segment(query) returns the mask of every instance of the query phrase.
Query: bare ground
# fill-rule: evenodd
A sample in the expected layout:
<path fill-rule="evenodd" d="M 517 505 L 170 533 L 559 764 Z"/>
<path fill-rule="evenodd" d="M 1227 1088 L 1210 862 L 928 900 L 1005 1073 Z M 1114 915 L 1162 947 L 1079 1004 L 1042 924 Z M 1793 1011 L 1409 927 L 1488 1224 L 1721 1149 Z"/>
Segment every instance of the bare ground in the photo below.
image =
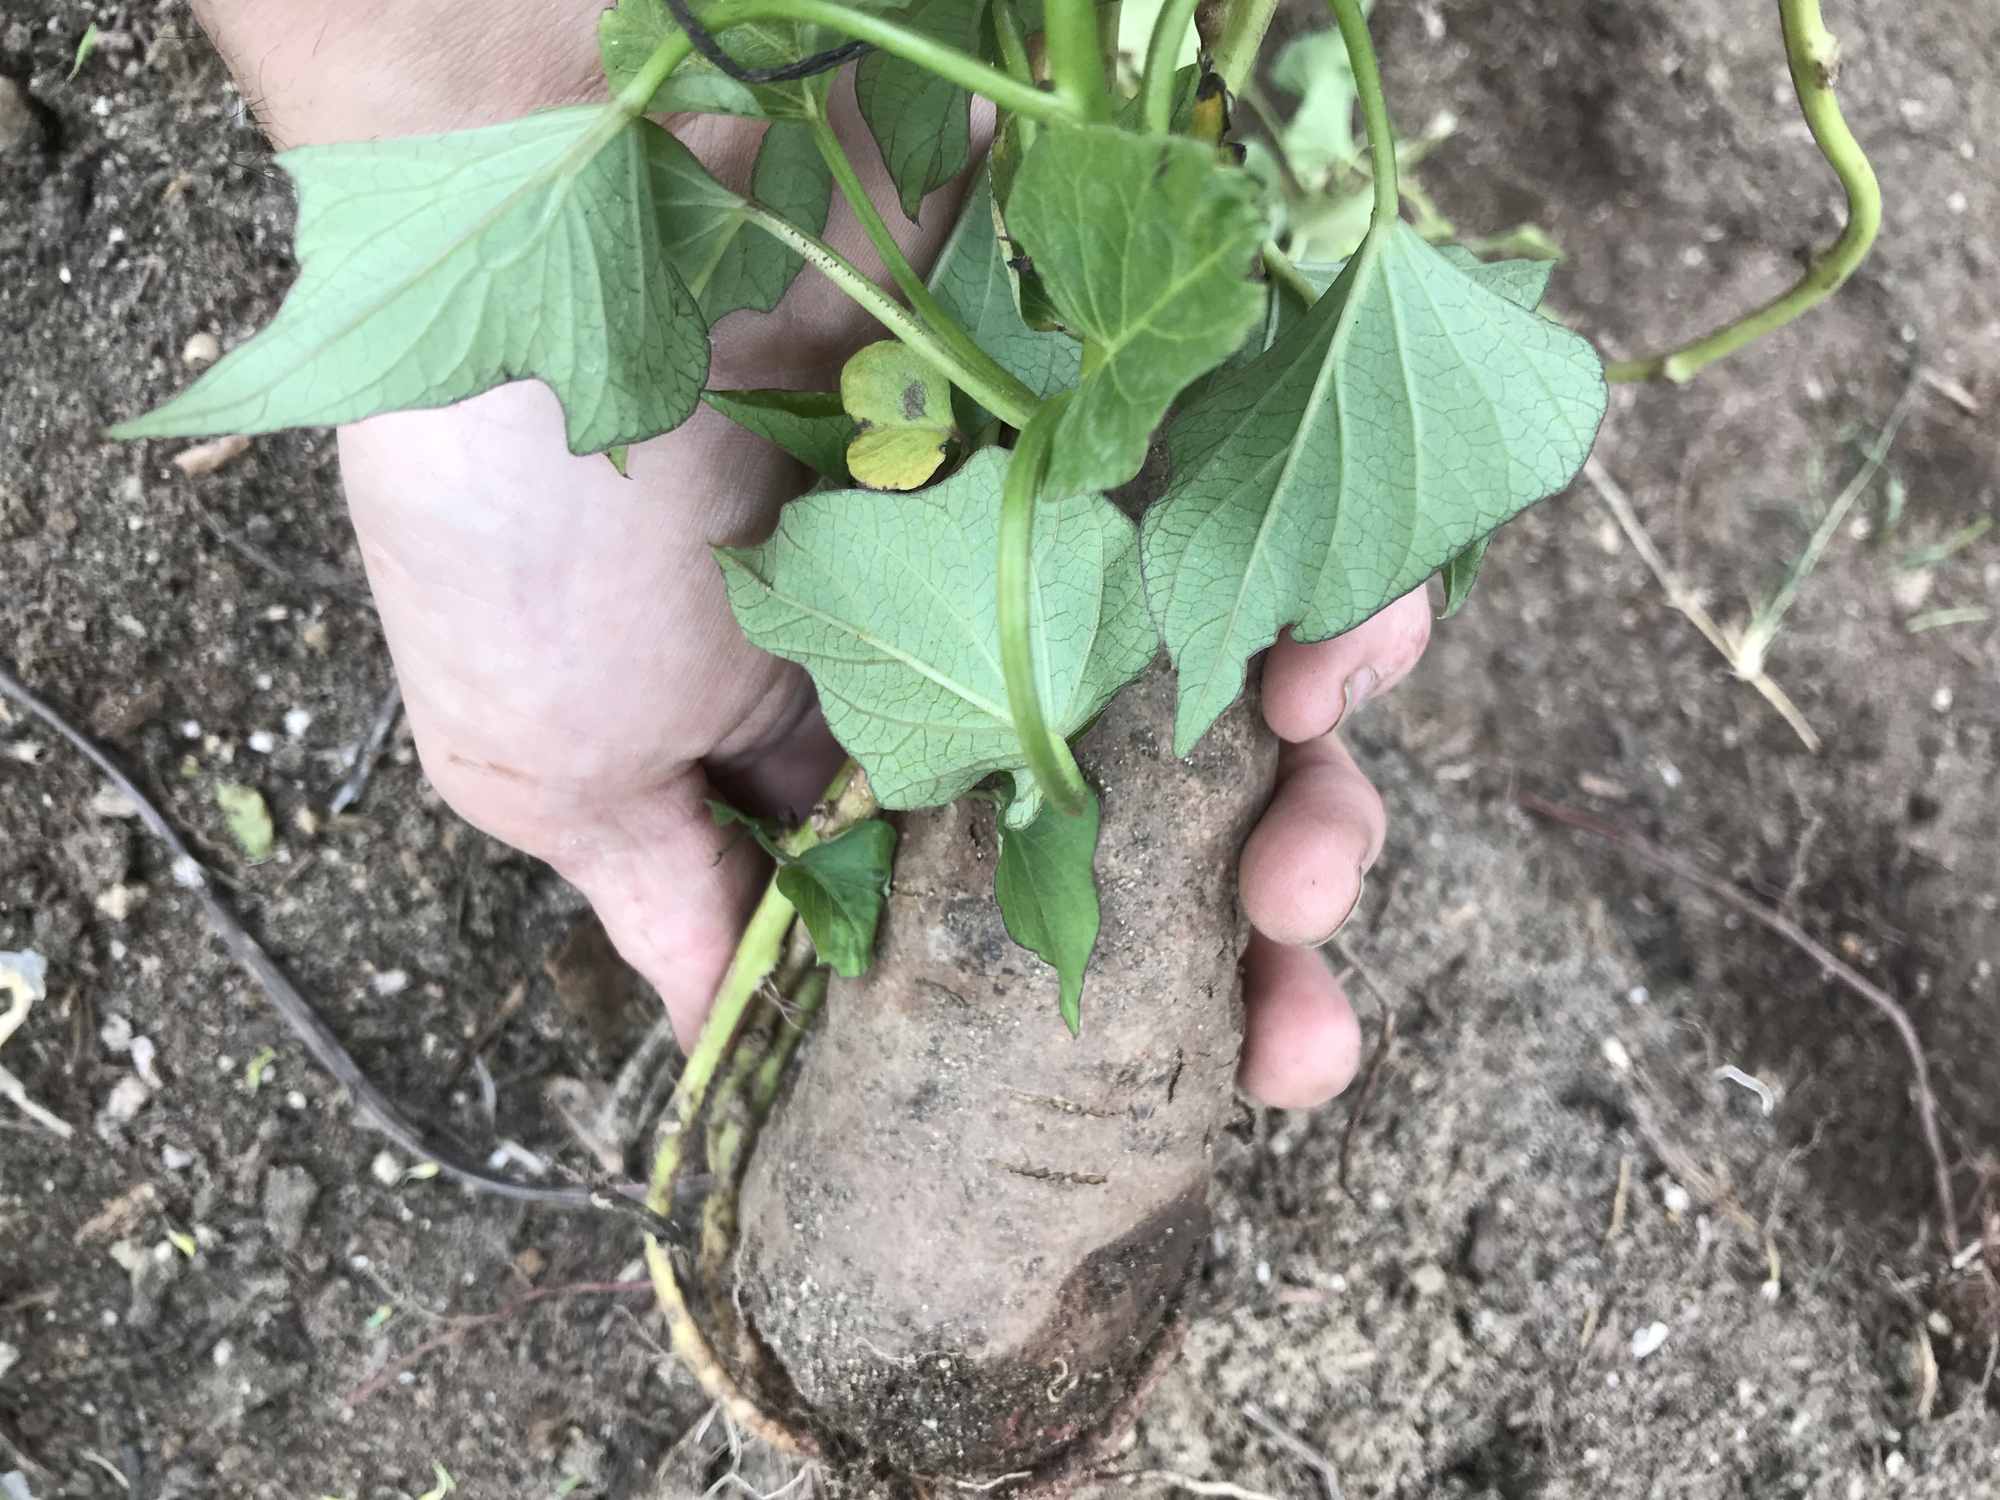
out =
<path fill-rule="evenodd" d="M 1893 528 L 1878 488 L 1804 589 L 1769 664 L 1826 742 L 1815 757 L 1679 618 L 1585 486 L 1537 511 L 1497 542 L 1473 606 L 1441 631 L 1424 673 L 1356 730 L 1397 822 L 1346 947 L 1397 1035 L 1339 1169 L 1351 1104 L 1312 1117 L 1244 1115 L 1222 1154 L 1217 1224 L 1187 1349 L 1118 1464 L 1295 1497 L 1327 1492 L 1273 1425 L 1324 1458 L 1348 1497 L 1986 1495 L 2000 1466 L 1987 1315 L 1949 1285 L 1906 1063 L 1890 1029 L 1798 952 L 1678 884 L 1519 811 L 1522 791 L 1577 805 L 1673 847 L 1783 910 L 1908 1006 L 1930 1055 L 1968 1239 L 2000 1152 L 2000 888 L 1994 876 L 2000 635 L 1989 618 L 1913 631 L 1938 609 L 2000 609 L 2000 544 L 1990 535 L 1923 567 L 1909 561 L 2000 507 L 2000 191 L 1987 160 L 2000 106 L 2000 13 L 1932 1 L 1829 10 L 1848 47 L 1843 93 L 1890 194 L 1881 250 L 1833 307 L 1680 390 L 1621 390 L 1599 452 L 1660 546 L 1726 619 L 1775 587 L 1825 501 L 1922 370 L 1890 467 L 1905 505 Z M 579 1016 L 540 973 L 579 905 L 556 878 L 456 823 L 397 743 L 356 811 L 328 822 L 323 809 L 388 680 L 322 436 L 274 437 L 202 480 L 95 433 L 177 385 L 190 334 L 237 342 L 268 315 L 288 280 L 288 195 L 179 3 L 101 7 L 26 0 L 0 18 L 0 71 L 35 102 L 0 168 L 0 640 L 21 674 L 103 736 L 236 886 L 232 898 L 383 1084 L 481 1151 L 501 1140 L 580 1165 L 542 1095 L 551 1078 L 606 1076 L 645 1021 L 634 1005 Z M 525 1296 L 633 1275 L 627 1231 L 373 1175 L 380 1150 L 215 945 L 134 825 L 93 808 L 97 779 L 46 733 L 0 720 L 0 946 L 47 956 L 52 996 L 0 1058 L 78 1134 L 65 1146 L 0 1105 L 0 1463 L 38 1496 L 417 1495 L 442 1463 L 467 1494 L 697 1495 L 725 1463 L 699 1398 L 659 1351 L 644 1295 Z M 1838 198 L 1792 115 L 1770 17 L 1717 0 L 1664 9 L 1552 0 L 1468 3 L 1383 6 L 1392 99 L 1407 124 L 1449 106 L 1461 123 L 1424 178 L 1468 233 L 1539 221 L 1568 249 L 1553 305 L 1615 353 L 1634 353 L 1766 295 L 1837 225 Z M 258 785 L 279 821 L 279 858 L 243 867 L 213 799 L 220 781 Z M 135 1063 L 103 1039 L 123 1022 L 154 1045 L 159 1084 L 122 1123 L 107 1108 Z M 527 982 L 484 1055 L 497 1087 L 492 1120 L 459 1056 Z M 109 34 L 73 84 L 63 77 L 91 18 Z M 1774 1107 L 1714 1073 L 1727 1064 L 1773 1089 Z M 1168 1479 L 1131 1477 L 1103 1494 L 1169 1494 Z"/>

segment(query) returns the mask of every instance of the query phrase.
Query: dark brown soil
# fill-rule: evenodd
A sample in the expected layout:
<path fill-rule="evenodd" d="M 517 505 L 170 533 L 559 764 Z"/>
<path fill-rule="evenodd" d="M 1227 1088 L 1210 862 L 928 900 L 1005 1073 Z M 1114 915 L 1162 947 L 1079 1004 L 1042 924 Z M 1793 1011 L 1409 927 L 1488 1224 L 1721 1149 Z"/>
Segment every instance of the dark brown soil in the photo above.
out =
<path fill-rule="evenodd" d="M 1344 1105 L 1315 1116 L 1245 1116 L 1227 1135 L 1190 1342 L 1118 1464 L 1295 1497 L 1328 1491 L 1259 1416 L 1326 1458 L 1348 1497 L 1976 1496 L 2000 1467 L 2000 1423 L 1980 1382 L 1992 1335 L 1961 1302 L 1927 1323 L 1940 1240 L 1902 1059 L 1889 1029 L 1800 955 L 1682 889 L 1516 811 L 1519 789 L 1577 803 L 1676 847 L 1775 903 L 1907 1003 L 1932 1055 L 1959 1200 L 1971 1209 L 2000 1146 L 2000 892 L 1994 874 L 2000 635 L 1988 620 L 1911 630 L 1939 607 L 2000 609 L 1995 534 L 1922 568 L 1904 561 L 2000 507 L 2000 192 L 1989 160 L 2000 115 L 2000 11 L 1938 0 L 1877 8 L 1829 0 L 1848 57 L 1841 88 L 1890 194 L 1882 248 L 1835 305 L 1681 390 L 1620 391 L 1599 452 L 1662 548 L 1726 620 L 1777 585 L 1821 507 L 1919 370 L 1928 371 L 1890 463 L 1906 503 L 1893 529 L 1874 494 L 1802 591 L 1769 664 L 1827 743 L 1812 756 L 1676 614 L 1585 487 L 1513 527 L 1420 676 L 1356 728 L 1397 821 L 1347 945 L 1399 1023 L 1340 1177 Z M 355 813 L 329 824 L 322 811 L 388 680 L 322 436 L 272 438 L 200 481 L 96 432 L 180 384 L 190 334 L 236 343 L 269 314 L 289 277 L 287 193 L 180 3 L 12 0 L 0 25 L 0 72 L 33 102 L 0 157 L 0 644 L 24 676 L 103 735 L 236 885 L 232 899 L 386 1087 L 476 1150 L 502 1141 L 581 1166 L 541 1093 L 550 1080 L 611 1072 L 637 1018 L 600 1033 L 563 1010 L 539 970 L 578 908 L 555 878 L 463 828 L 432 799 L 399 746 Z M 636 1274 L 630 1232 L 372 1174 L 381 1147 L 309 1065 L 130 824 L 92 809 L 98 782 L 48 734 L 0 721 L 0 946 L 47 956 L 52 994 L 0 1059 L 78 1134 L 61 1145 L 0 1104 L 0 1465 L 37 1496 L 414 1496 L 442 1464 L 471 1495 L 700 1495 L 730 1461 L 688 1380 L 660 1356 L 645 1296 L 522 1297 Z M 1569 249 L 1554 307 L 1617 354 L 1635 352 L 1762 297 L 1837 227 L 1838 197 L 1792 116 L 1768 7 L 1426 0 L 1380 8 L 1394 108 L 1409 126 L 1447 107 L 1460 121 L 1424 178 L 1468 233 L 1539 220 Z M 279 819 L 280 857 L 244 868 L 213 799 L 220 780 L 256 783 Z M 154 1046 L 161 1085 L 127 1123 L 96 1123 L 134 1063 L 102 1040 L 122 1020 Z M 491 1121 L 458 1057 L 524 979 L 528 996 L 485 1053 L 497 1088 Z M 108 35 L 73 83 L 64 78 L 90 19 Z M 1774 1109 L 1714 1072 L 1727 1064 L 1772 1086 Z M 751 1455 L 743 1477 L 772 1490 L 792 1475 Z M 1154 1477 L 1103 1494 L 1172 1492 Z M 220 527 L 280 564 L 252 564 Z"/>

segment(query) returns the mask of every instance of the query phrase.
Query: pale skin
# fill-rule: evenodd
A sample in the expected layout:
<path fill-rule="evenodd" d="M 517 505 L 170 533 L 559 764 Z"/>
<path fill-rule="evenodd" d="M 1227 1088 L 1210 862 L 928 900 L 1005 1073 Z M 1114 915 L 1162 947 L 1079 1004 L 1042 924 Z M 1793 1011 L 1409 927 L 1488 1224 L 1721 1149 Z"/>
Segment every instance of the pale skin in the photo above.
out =
<path fill-rule="evenodd" d="M 750 647 L 731 620 L 709 546 L 758 539 L 801 482 L 786 458 L 703 409 L 680 430 L 632 448 L 628 481 L 600 458 L 568 455 L 555 398 L 539 384 L 515 384 L 444 410 L 377 417 L 339 432 L 346 495 L 425 769 L 444 798 L 473 824 L 552 865 L 585 893 L 623 954 L 657 987 L 684 1042 L 692 1038 L 767 872 L 754 846 L 713 826 L 703 800 L 716 794 L 756 811 L 805 809 L 840 760 L 803 673 Z M 1343 638 L 1307 647 L 1282 639 L 1265 660 L 1262 711 L 1284 744 L 1277 791 L 1242 855 L 1240 893 L 1255 930 L 1245 962 L 1247 1027 L 1240 1079 L 1248 1094 L 1272 1107 L 1311 1107 L 1339 1093 L 1358 1069 L 1356 1017 L 1320 952 L 1353 908 L 1385 834 L 1384 806 L 1337 736 L 1342 717 L 1410 672 L 1428 641 L 1430 613 L 1422 593 L 1407 596 Z M 599 0 L 200 0 L 195 7 L 276 142 L 295 145 L 462 129 L 604 94 L 593 38 Z M 714 385 L 832 389 L 844 354 L 882 332 L 824 281 L 806 272 L 773 316 L 725 318 L 714 331 Z M 949 190 L 926 203 L 922 227 L 906 225 L 844 83 L 834 89 L 836 125 L 914 264 L 927 265 L 951 222 Z M 757 123 L 705 118 L 670 123 L 713 173 L 740 184 L 757 143 Z M 826 237 L 865 269 L 880 268 L 858 227 L 838 203 Z"/>

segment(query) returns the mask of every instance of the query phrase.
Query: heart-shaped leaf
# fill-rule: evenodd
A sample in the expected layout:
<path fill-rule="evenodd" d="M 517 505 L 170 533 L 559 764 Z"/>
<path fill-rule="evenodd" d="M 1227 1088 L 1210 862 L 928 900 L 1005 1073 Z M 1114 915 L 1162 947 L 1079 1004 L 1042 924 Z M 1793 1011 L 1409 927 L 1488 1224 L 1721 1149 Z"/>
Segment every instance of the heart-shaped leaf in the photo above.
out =
<path fill-rule="evenodd" d="M 863 347 L 844 364 L 841 377 L 841 402 L 858 430 L 846 449 L 846 464 L 856 481 L 873 489 L 903 491 L 916 489 L 928 481 L 943 464 L 956 437 L 949 382 L 943 374 L 896 340 L 886 340 Z"/>
<path fill-rule="evenodd" d="M 789 288 L 804 263 L 794 251 L 749 224 L 746 199 L 719 184 L 685 148 L 661 168 L 662 202 L 669 228 L 662 249 L 669 263 L 694 295 L 710 323 L 738 310 L 771 311 Z M 767 127 L 752 168 L 751 197 L 790 221 L 815 234 L 825 225 L 832 192 L 831 176 L 806 124 L 780 120 Z"/>
<path fill-rule="evenodd" d="M 1025 828 L 1001 827 L 995 869 L 995 893 L 1009 936 L 1056 969 L 1059 982 L 1059 1010 L 1073 1035 L 1079 1031 L 1082 981 L 1101 926 L 1099 899 L 1094 873 L 1094 859 L 1100 831 L 1100 805 L 1095 792 L 1089 792 L 1083 814 L 1071 816 L 1048 806 Z"/>
<path fill-rule="evenodd" d="M 1289 624 L 1301 641 L 1324 640 L 1358 624 L 1533 502 L 1564 487 L 1588 454 L 1607 401 L 1601 364 L 1588 342 L 1520 305 L 1539 285 L 1525 272 L 1473 267 L 1430 246 L 1404 224 L 1373 227 L 1332 288 L 1264 355 L 1220 377 L 1169 426 L 1172 485 L 1145 518 L 1144 550 L 1149 599 L 1179 673 L 1175 749 L 1184 755 L 1241 691 L 1247 660 Z"/>
<path fill-rule="evenodd" d="M 811 494 L 786 506 L 774 536 L 760 547 L 718 550 L 733 611 L 749 638 L 763 649 L 804 665 L 813 678 L 830 728 L 867 772 L 882 806 L 903 809 L 948 803 L 994 771 L 1022 771 L 1026 763 L 1010 714 L 1000 658 L 995 585 L 1001 489 L 1008 453 L 988 447 L 932 488 L 905 497 L 851 491 Z M 1158 644 L 1143 602 L 1135 528 L 1119 510 L 1099 495 L 1040 503 L 1034 534 L 1034 647 L 1045 713 L 1058 734 L 1074 735 L 1152 659 Z M 1025 825 L 1040 810 L 1040 790 L 1030 784 L 1010 804 L 1009 821 Z"/>
<path fill-rule="evenodd" d="M 810 934 L 819 957 L 845 978 L 859 977 L 870 965 L 877 928 L 888 890 L 896 842 L 896 830 L 884 819 L 871 818 L 854 826 L 829 842 L 817 844 L 781 867 L 775 880 L 780 893 L 792 902 Z"/>
<path fill-rule="evenodd" d="M 970 94 L 918 64 L 875 50 L 862 59 L 855 71 L 855 91 L 859 108 L 895 185 L 904 215 L 915 223 L 924 197 L 964 171 L 970 150 Z M 985 0 L 916 0 L 897 18 L 910 29 L 962 51 L 973 50 L 980 32 Z"/>
<path fill-rule="evenodd" d="M 856 425 L 844 410 L 839 393 L 780 390 L 706 391 L 702 397 L 705 403 L 743 427 L 777 446 L 827 479 L 843 484 L 849 481 L 845 455 Z"/>

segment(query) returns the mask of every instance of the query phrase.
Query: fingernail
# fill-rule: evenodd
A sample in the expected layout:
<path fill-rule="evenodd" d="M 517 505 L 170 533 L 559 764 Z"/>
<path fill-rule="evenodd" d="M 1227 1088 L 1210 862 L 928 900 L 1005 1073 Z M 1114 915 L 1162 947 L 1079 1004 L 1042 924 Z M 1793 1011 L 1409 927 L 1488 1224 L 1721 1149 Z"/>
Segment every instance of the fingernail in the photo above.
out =
<path fill-rule="evenodd" d="M 1356 893 L 1347 909 L 1326 935 L 1310 946 L 1317 948 L 1322 947 L 1331 942 L 1352 918 L 1360 903 L 1366 887 L 1367 870 L 1363 869 L 1358 873 Z"/>
<path fill-rule="evenodd" d="M 1369 696 L 1379 684 L 1379 676 L 1373 668 L 1364 665 L 1349 676 L 1343 686 L 1343 705 L 1340 717 L 1335 724 L 1343 723 Z"/>

